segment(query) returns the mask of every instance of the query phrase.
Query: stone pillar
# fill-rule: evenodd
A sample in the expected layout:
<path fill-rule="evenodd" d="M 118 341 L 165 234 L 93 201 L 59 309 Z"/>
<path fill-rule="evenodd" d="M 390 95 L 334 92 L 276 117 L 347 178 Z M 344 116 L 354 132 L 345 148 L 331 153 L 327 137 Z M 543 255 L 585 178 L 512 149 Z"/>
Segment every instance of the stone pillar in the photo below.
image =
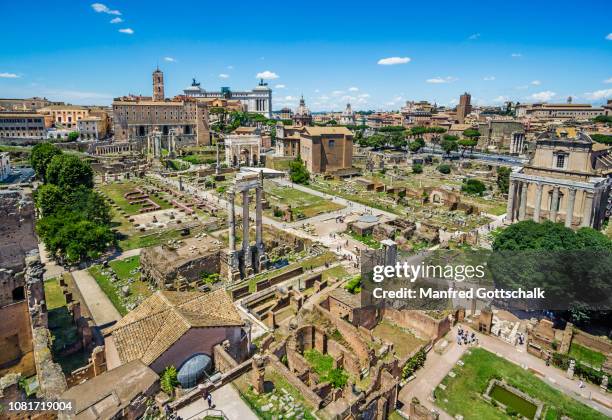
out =
<path fill-rule="evenodd" d="M 572 188 L 569 189 L 569 194 L 567 206 L 566 211 L 565 226 L 571 228 L 573 218 L 573 214 L 576 194 L 576 189 Z"/>
<path fill-rule="evenodd" d="M 243 203 L 242 202 L 243 213 L 242 217 L 243 229 L 242 249 L 245 266 L 249 266 L 251 265 L 249 241 L 249 191 L 245 189 L 242 193 Z"/>
<path fill-rule="evenodd" d="M 263 246 L 263 242 L 262 209 L 262 199 L 263 185 L 256 188 L 256 245 L 258 250 Z"/>
<path fill-rule="evenodd" d="M 514 200 L 516 192 L 516 181 L 510 180 L 509 190 L 507 208 L 507 215 L 506 217 L 508 222 L 512 222 L 514 219 Z"/>
<path fill-rule="evenodd" d="M 583 227 L 587 227 L 591 226 L 591 221 L 593 201 L 593 193 L 589 191 L 585 192 L 585 199 L 583 217 L 581 225 Z"/>
<path fill-rule="evenodd" d="M 215 171 L 215 175 L 219 175 L 220 166 L 219 157 L 219 142 L 220 138 L 219 137 L 216 141 L 216 162 Z"/>
<path fill-rule="evenodd" d="M 534 205 L 534 213 L 533 220 L 538 223 L 540 222 L 541 204 L 543 189 L 543 184 L 541 183 L 537 183 L 536 197 Z"/>
<path fill-rule="evenodd" d="M 228 211 L 229 233 L 229 248 L 231 252 L 235 250 L 235 238 L 236 240 L 235 233 L 235 193 L 232 189 L 228 193 L 229 207 Z"/>
<path fill-rule="evenodd" d="M 519 208 L 519 220 L 525 220 L 526 212 L 527 201 L 528 183 L 526 182 L 522 182 L 521 185 L 521 190 Z"/>
<path fill-rule="evenodd" d="M 558 212 L 557 206 L 557 202 L 559 199 L 559 187 L 554 185 L 553 189 L 552 200 L 551 205 L 550 220 L 554 222 L 556 222 L 557 210 Z"/>

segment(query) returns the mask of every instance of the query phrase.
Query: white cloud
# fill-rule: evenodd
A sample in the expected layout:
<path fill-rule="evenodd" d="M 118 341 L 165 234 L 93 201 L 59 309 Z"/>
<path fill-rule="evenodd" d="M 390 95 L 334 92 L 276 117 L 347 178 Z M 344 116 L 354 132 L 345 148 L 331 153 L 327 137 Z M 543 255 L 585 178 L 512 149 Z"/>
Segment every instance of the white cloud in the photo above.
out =
<path fill-rule="evenodd" d="M 531 99 L 538 101 L 548 101 L 552 99 L 552 98 L 556 96 L 556 93 L 551 91 L 544 91 L 536 93 L 535 93 L 530 96 L 530 100 Z"/>
<path fill-rule="evenodd" d="M 380 59 L 377 63 L 377 64 L 382 65 L 392 65 L 405 64 L 411 61 L 411 58 L 407 57 L 388 57 L 390 58 L 386 58 Z"/>
<path fill-rule="evenodd" d="M 124 29 L 119 29 L 118 32 L 130 35 L 134 34 L 134 31 L 130 28 L 122 28 Z"/>
<path fill-rule="evenodd" d="M 320 89 L 315 89 L 314 91 L 315 93 L 319 93 L 320 91 Z"/>
<path fill-rule="evenodd" d="M 531 85 L 537 86 L 541 85 L 541 81 L 537 80 L 533 80 L 531 83 L 530 81 Z"/>
<path fill-rule="evenodd" d="M 444 78 L 442 77 L 438 77 L 427 79 L 426 82 L 432 84 L 437 84 L 450 83 L 455 81 L 459 79 L 449 76 L 448 76 Z"/>
<path fill-rule="evenodd" d="M 282 84 L 278 84 L 274 86 L 277 89 L 282 89 L 286 88 L 286 85 Z"/>
<path fill-rule="evenodd" d="M 234 68 L 234 66 L 232 65 L 228 65 L 227 68 L 229 70 L 233 70 Z"/>
<path fill-rule="evenodd" d="M 509 97 L 501 95 L 493 99 L 493 102 L 496 103 L 501 103 L 505 102 L 509 100 Z"/>
<path fill-rule="evenodd" d="M 513 58 L 521 58 L 522 56 L 522 54 L 520 53 L 512 53 L 511 56 Z"/>
<path fill-rule="evenodd" d="M 364 94 L 359 94 L 358 97 L 361 98 L 369 98 L 370 96 L 370 94 L 366 93 L 362 93 Z"/>
<path fill-rule="evenodd" d="M 257 73 L 256 78 L 260 79 L 264 79 L 269 80 L 277 79 L 280 77 L 274 72 L 272 72 L 268 70 L 265 71 Z"/>
<path fill-rule="evenodd" d="M 603 81 L 603 83 L 609 84 L 612 83 L 612 77 L 610 78 L 609 78 Z"/>
<path fill-rule="evenodd" d="M 218 75 L 218 77 L 224 79 L 228 79 L 230 76 L 228 74 L 222 73 Z"/>
<path fill-rule="evenodd" d="M 493 81 L 497 78 L 494 76 L 486 76 L 482 79 L 485 81 Z"/>
<path fill-rule="evenodd" d="M 332 93 L 333 96 L 339 96 L 343 94 L 345 92 L 341 90 L 334 90 Z"/>
<path fill-rule="evenodd" d="M 348 91 L 352 92 L 356 92 L 360 90 L 359 89 L 358 87 L 349 87 Z"/>
<path fill-rule="evenodd" d="M 605 99 L 612 98 L 612 89 L 602 89 L 604 90 L 599 90 L 591 92 L 587 92 L 585 93 L 585 97 L 591 100 L 600 100 Z"/>
<path fill-rule="evenodd" d="M 0 72 L 0 78 L 4 78 L 11 79 L 20 78 L 20 76 L 14 73 L 2 72 Z"/>
<path fill-rule="evenodd" d="M 121 12 L 117 10 L 112 10 L 105 5 L 106 4 L 98 3 L 93 3 L 91 6 L 94 11 L 98 13 L 104 13 L 112 15 L 117 15 L 117 16 L 121 15 Z"/>
<path fill-rule="evenodd" d="M 605 39 L 610 40 L 612 41 L 612 33 L 609 33 L 606 37 Z"/>
<path fill-rule="evenodd" d="M 122 23 L 123 21 L 123 19 L 119 17 L 117 17 L 113 18 L 110 22 L 112 24 Z"/>
<path fill-rule="evenodd" d="M 518 86 L 514 89 L 524 90 L 529 88 L 529 86 L 527 85 L 521 85 L 519 86 Z"/>
<path fill-rule="evenodd" d="M 169 56 L 165 56 L 167 57 L 164 57 L 164 60 L 168 62 L 174 62 L 178 61 L 174 58 Z"/>
<path fill-rule="evenodd" d="M 292 96 L 285 96 L 284 99 L 286 101 L 293 101 L 297 100 L 297 98 Z"/>
<path fill-rule="evenodd" d="M 471 35 L 467 38 L 470 40 L 475 40 L 479 38 L 480 38 L 481 34 L 479 33 L 475 33 Z"/>

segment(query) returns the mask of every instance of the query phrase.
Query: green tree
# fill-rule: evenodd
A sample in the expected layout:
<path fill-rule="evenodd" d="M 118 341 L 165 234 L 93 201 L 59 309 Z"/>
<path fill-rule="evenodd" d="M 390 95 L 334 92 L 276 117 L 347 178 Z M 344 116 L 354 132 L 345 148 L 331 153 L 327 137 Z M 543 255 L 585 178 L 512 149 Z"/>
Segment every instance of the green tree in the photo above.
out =
<path fill-rule="evenodd" d="M 595 142 L 610 145 L 612 145 L 612 135 L 608 135 L 599 133 L 595 133 L 590 135 L 590 136 Z"/>
<path fill-rule="evenodd" d="M 73 131 L 69 133 L 67 137 L 67 141 L 72 142 L 76 141 L 79 138 L 80 134 L 78 131 Z"/>
<path fill-rule="evenodd" d="M 473 149 L 477 144 L 477 140 L 471 139 L 462 139 L 457 142 L 458 146 L 460 146 L 462 150 L 461 153 L 461 157 L 463 157 L 467 149 L 470 149 L 470 151 L 473 151 Z"/>
<path fill-rule="evenodd" d="M 162 390 L 171 396 L 173 394 L 174 390 L 179 384 L 178 379 L 178 372 L 174 366 L 168 366 L 164 371 L 160 379 L 160 385 Z"/>
<path fill-rule="evenodd" d="M 458 145 L 456 140 L 449 139 L 444 137 L 441 143 L 441 147 L 447 155 L 450 155 L 452 151 L 457 151 L 458 149 Z"/>
<path fill-rule="evenodd" d="M 39 187 L 36 191 L 35 198 L 36 196 L 36 205 L 43 217 L 54 214 L 59 208 L 63 206 L 65 202 L 64 193 L 57 185 L 51 184 L 46 184 Z"/>
<path fill-rule="evenodd" d="M 63 154 L 61 150 L 49 142 L 45 142 L 37 144 L 33 147 L 30 156 L 30 162 L 35 172 L 37 178 L 44 182 L 46 181 L 46 175 L 47 167 L 53 158 L 55 156 Z"/>
<path fill-rule="evenodd" d="M 425 146 L 425 141 L 423 138 L 419 137 L 410 143 L 409 148 L 411 152 L 416 153 Z"/>
<path fill-rule="evenodd" d="M 461 191 L 471 195 L 482 195 L 486 188 L 485 184 L 481 181 L 477 179 L 465 179 L 462 185 Z"/>
<path fill-rule="evenodd" d="M 468 138 L 478 140 L 478 139 L 481 135 L 481 134 L 478 130 L 470 128 L 463 131 L 463 136 Z"/>
<path fill-rule="evenodd" d="M 497 177 L 496 182 L 499 189 L 502 193 L 508 193 L 509 189 L 509 182 L 511 170 L 509 167 L 503 167 L 501 166 L 497 168 Z"/>
<path fill-rule="evenodd" d="M 309 183 L 310 175 L 303 162 L 300 156 L 298 155 L 295 160 L 291 161 L 289 165 L 289 173 L 291 181 L 295 183 L 304 185 Z"/>
<path fill-rule="evenodd" d="M 412 165 L 412 172 L 416 174 L 420 174 L 423 173 L 423 165 L 419 163 L 416 163 Z"/>
<path fill-rule="evenodd" d="M 439 164 L 437 168 L 438 171 L 443 174 L 450 174 L 451 172 L 451 166 L 447 164 Z"/>
<path fill-rule="evenodd" d="M 65 190 L 69 190 L 74 189 L 81 185 L 83 185 L 89 188 L 93 188 L 93 171 L 90 165 L 74 155 L 61 154 L 53 157 L 47 168 L 46 175 L 46 182 L 54 184 Z"/>

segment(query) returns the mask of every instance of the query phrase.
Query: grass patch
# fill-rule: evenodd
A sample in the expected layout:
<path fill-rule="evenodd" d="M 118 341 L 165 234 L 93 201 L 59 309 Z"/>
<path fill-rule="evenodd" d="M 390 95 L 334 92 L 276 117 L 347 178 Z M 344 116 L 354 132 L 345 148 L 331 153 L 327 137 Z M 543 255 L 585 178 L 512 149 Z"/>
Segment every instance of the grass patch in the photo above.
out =
<path fill-rule="evenodd" d="M 319 196 L 314 195 L 294 188 L 280 186 L 277 186 L 266 189 L 267 197 L 270 201 L 272 205 L 291 205 L 294 215 L 298 218 L 309 218 L 324 213 L 328 213 L 342 209 L 344 206 Z M 271 217 L 274 217 L 273 211 L 268 212 Z"/>
<path fill-rule="evenodd" d="M 139 269 L 140 265 L 140 256 L 136 256 L 120 260 L 113 260 L 108 264 L 117 277 L 117 282 L 111 281 L 110 270 L 106 269 L 100 265 L 91 266 L 88 270 L 104 292 L 109 298 L 119 313 L 123 316 L 129 312 L 127 305 L 131 303 L 136 304 L 148 296 L 152 293 L 148 287 L 148 283 L 142 281 Z M 130 292 L 126 298 L 121 295 L 121 288 L 127 285 Z M 132 277 L 132 283 L 128 281 Z"/>
<path fill-rule="evenodd" d="M 49 311 L 66 305 L 65 297 L 62 290 L 61 286 L 59 284 L 59 278 L 53 278 L 44 281 L 45 301 Z"/>
<path fill-rule="evenodd" d="M 347 277 L 348 273 L 346 269 L 343 265 L 338 265 L 336 266 L 328 269 L 322 272 L 322 280 L 325 281 L 333 279 L 343 279 Z"/>
<path fill-rule="evenodd" d="M 409 331 L 387 321 L 382 321 L 373 329 L 373 334 L 387 342 L 393 343 L 396 354 L 402 359 L 409 356 L 413 351 L 424 344 L 425 342 L 417 337 Z"/>
<path fill-rule="evenodd" d="M 133 191 L 137 189 L 142 189 L 144 192 L 143 186 L 133 182 L 116 182 L 114 183 L 98 185 L 99 190 L 103 192 L 107 196 L 118 206 L 129 215 L 139 214 L 141 208 L 143 208 L 142 204 L 130 204 L 130 200 L 126 199 L 124 195 L 129 192 Z M 160 199 L 149 193 L 149 198 L 163 209 L 167 209 L 172 207 L 170 203 Z"/>
<path fill-rule="evenodd" d="M 543 402 L 545 412 L 544 417 L 548 420 L 560 419 L 564 415 L 574 419 L 608 419 L 605 415 L 579 402 L 557 390 L 522 368 L 483 349 L 475 348 L 463 357 L 464 366 L 457 366 L 453 369 L 456 374 L 455 379 L 448 376 L 441 382 L 447 387 L 443 390 L 439 388 L 435 388 L 436 404 L 453 416 L 462 415 L 466 419 L 508 419 L 508 415 L 484 400 L 482 396 L 491 378 L 503 379 L 512 386 L 531 396 Z"/>
<path fill-rule="evenodd" d="M 604 364 L 606 360 L 606 356 L 601 353 L 576 343 L 571 343 L 569 351 L 569 356 L 581 362 L 588 364 L 593 367 L 600 368 Z"/>
<path fill-rule="evenodd" d="M 373 249 L 380 249 L 382 245 L 379 241 L 373 239 L 372 235 L 360 235 L 356 233 L 351 231 L 349 234 L 352 238 L 360 242 Z"/>

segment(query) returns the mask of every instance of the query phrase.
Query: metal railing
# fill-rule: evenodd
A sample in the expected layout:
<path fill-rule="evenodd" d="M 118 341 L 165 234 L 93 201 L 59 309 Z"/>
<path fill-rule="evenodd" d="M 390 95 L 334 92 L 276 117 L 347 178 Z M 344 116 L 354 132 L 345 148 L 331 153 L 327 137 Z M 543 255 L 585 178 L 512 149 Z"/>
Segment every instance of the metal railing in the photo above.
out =
<path fill-rule="evenodd" d="M 204 419 L 208 417 L 211 418 L 229 420 L 229 419 L 224 413 L 222 410 L 207 408 L 184 420 L 199 419 Z"/>

